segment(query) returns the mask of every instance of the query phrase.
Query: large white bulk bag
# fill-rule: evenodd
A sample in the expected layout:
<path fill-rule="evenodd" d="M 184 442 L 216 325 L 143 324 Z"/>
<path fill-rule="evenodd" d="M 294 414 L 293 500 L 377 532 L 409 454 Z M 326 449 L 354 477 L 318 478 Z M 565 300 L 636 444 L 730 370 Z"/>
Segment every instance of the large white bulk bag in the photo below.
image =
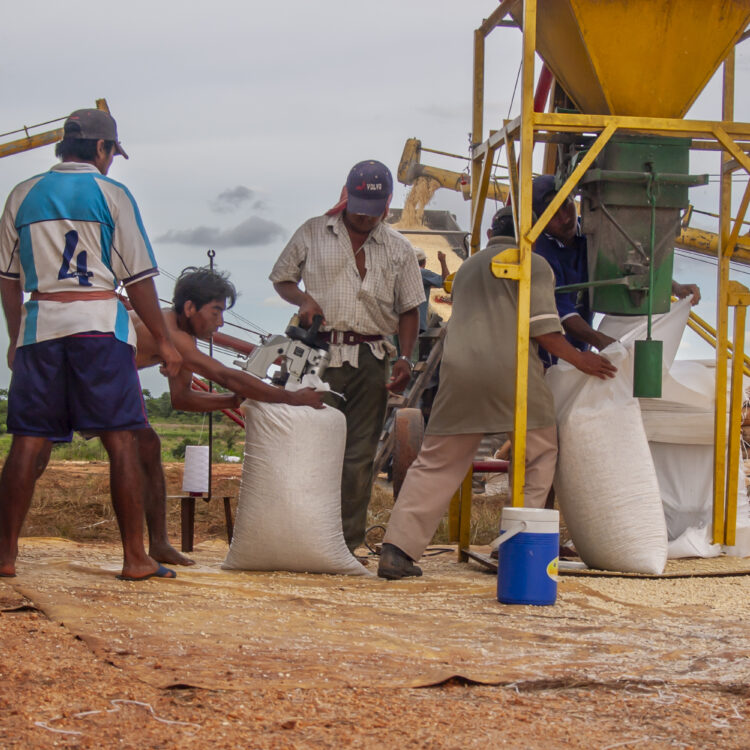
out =
<path fill-rule="evenodd" d="M 637 400 L 632 397 L 633 348 L 613 343 L 604 353 L 619 368 L 615 379 L 601 380 L 584 374 L 564 362 L 551 368 L 546 377 L 554 395 L 558 422 L 559 456 L 554 485 L 559 504 L 574 543 L 583 561 L 592 568 L 649 574 L 662 574 L 667 560 L 667 532 L 657 479 Z"/>
<path fill-rule="evenodd" d="M 715 397 L 715 363 L 674 359 L 688 319 L 690 299 L 674 303 L 669 313 L 658 317 L 654 325 L 654 338 L 664 340 L 664 370 L 661 399 L 640 399 L 641 414 L 655 467 L 665 514 L 669 540 L 668 557 L 710 557 L 723 553 L 739 556 L 750 555 L 750 510 L 741 461 L 737 489 L 736 544 L 730 547 L 712 543 Z M 599 329 L 624 341 L 646 338 L 646 322 L 641 318 L 614 318 L 606 316 Z M 726 409 L 728 419 L 730 378 L 728 372 Z M 746 377 L 742 386 L 748 386 Z"/>
<path fill-rule="evenodd" d="M 227 569 L 266 570 L 357 575 L 371 575 L 348 550 L 342 533 L 340 487 L 346 436 L 346 421 L 341 411 L 328 407 L 322 409 L 245 401 L 242 407 L 246 423 L 246 441 L 242 477 L 233 539 L 223 567 Z"/>

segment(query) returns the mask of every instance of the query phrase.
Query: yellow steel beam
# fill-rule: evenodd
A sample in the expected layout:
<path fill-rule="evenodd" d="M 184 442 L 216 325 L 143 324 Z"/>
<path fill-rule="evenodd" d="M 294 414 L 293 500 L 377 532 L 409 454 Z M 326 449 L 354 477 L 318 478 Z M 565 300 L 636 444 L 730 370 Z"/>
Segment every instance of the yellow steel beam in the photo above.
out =
<path fill-rule="evenodd" d="M 693 311 L 691 311 L 688 318 L 687 325 L 695 332 L 715 349 L 717 344 L 716 331 L 713 327 Z M 745 375 L 750 376 L 750 357 L 743 353 L 743 366 Z M 732 356 L 734 352 L 734 348 L 733 344 L 728 344 L 727 351 L 728 356 Z"/>
<path fill-rule="evenodd" d="M 502 0 L 496 9 L 485 19 L 477 30 L 477 33 L 481 33 L 483 38 L 489 35 L 509 12 L 511 6 L 515 4 L 518 0 Z"/>
<path fill-rule="evenodd" d="M 529 241 L 533 244 L 575 187 L 586 171 L 613 135 L 617 128 L 616 123 L 610 123 L 602 132 L 579 163 L 537 221 L 529 234 Z"/>
<path fill-rule="evenodd" d="M 610 122 L 616 122 L 619 129 L 624 130 L 655 132 L 669 132 L 689 137 L 697 135 L 715 136 L 716 121 L 712 121 L 665 118 L 621 116 L 611 115 L 594 115 L 574 113 L 538 113 L 536 119 L 536 131 L 547 130 L 558 132 L 593 132 L 604 129 Z M 750 123 L 734 122 L 725 118 L 721 124 L 724 132 L 730 136 L 750 137 Z"/>
<path fill-rule="evenodd" d="M 730 238 L 730 220 L 732 204 L 732 177 L 721 168 L 720 193 L 719 247 L 717 281 L 717 330 L 715 396 L 713 506 L 713 543 L 722 543 L 725 537 L 725 503 L 727 446 L 726 411 L 723 407 L 726 401 L 727 383 L 728 307 L 729 273 L 729 256 L 723 252 Z M 722 118 L 725 123 L 732 121 L 734 114 L 735 58 L 733 49 L 724 61 L 723 78 Z M 721 156 L 721 167 L 732 157 L 725 150 Z"/>
<path fill-rule="evenodd" d="M 495 153 L 495 149 L 488 149 L 483 158 L 479 180 L 477 186 L 477 193 L 472 203 L 471 232 L 470 249 L 472 254 L 477 253 L 481 248 L 482 239 L 481 234 L 481 228 L 484 205 L 488 195 L 488 189 L 490 182 L 494 161 Z"/>
<path fill-rule="evenodd" d="M 730 418 L 728 442 L 729 448 L 727 464 L 726 487 L 726 523 L 723 543 L 728 546 L 733 546 L 736 540 L 737 493 L 738 489 L 739 462 L 741 435 L 742 410 L 744 399 L 743 376 L 746 309 L 750 302 L 750 290 L 735 281 L 730 281 L 728 285 L 728 304 L 734 307 L 734 350 L 732 361 L 730 404 Z"/>
<path fill-rule="evenodd" d="M 725 150 L 732 154 L 735 160 L 748 172 L 750 172 L 750 158 L 729 136 L 722 125 L 717 124 L 713 131 L 717 139 L 721 144 Z M 722 167 L 722 174 L 732 170 L 727 170 Z M 726 159 L 725 164 L 731 163 L 731 160 Z"/>
<path fill-rule="evenodd" d="M 520 235 L 519 229 L 518 176 L 518 164 L 515 149 L 515 141 L 512 135 L 506 133 L 505 140 L 506 151 L 509 173 L 509 186 L 510 202 L 513 213 L 515 237 L 517 241 Z"/>
<path fill-rule="evenodd" d="M 594 115 L 575 113 L 536 113 L 534 129 L 538 135 L 546 131 L 554 133 L 572 132 L 577 133 L 595 133 L 605 129 L 609 124 L 614 122 L 619 130 L 649 133 L 669 133 L 676 136 L 692 137 L 703 137 L 710 140 L 697 144 L 698 149 L 724 150 L 724 146 L 717 141 L 715 131 L 716 121 L 690 120 L 669 118 L 637 117 L 609 115 Z M 508 121 L 503 128 L 498 131 L 485 142 L 474 141 L 473 154 L 478 155 L 479 151 L 490 146 L 495 146 L 509 134 L 516 136 L 521 126 L 521 117 Z M 722 129 L 728 136 L 750 138 L 750 123 L 742 123 L 724 120 L 721 124 Z"/>
<path fill-rule="evenodd" d="M 524 505 L 527 420 L 531 260 L 532 244 L 527 235 L 532 226 L 532 180 L 535 114 L 533 108 L 537 7 L 537 0 L 525 0 L 523 7 L 523 39 L 521 93 L 521 132 L 519 177 L 520 197 L 519 225 L 520 229 L 518 266 L 519 270 L 516 346 L 516 373 L 512 465 L 512 506 L 519 507 Z"/>
<path fill-rule="evenodd" d="M 745 189 L 729 239 L 726 247 L 722 248 L 722 252 L 726 257 L 731 258 L 734 252 L 742 225 L 750 203 L 750 182 L 747 183 Z"/>
<path fill-rule="evenodd" d="M 484 86 L 485 58 L 485 35 L 477 29 L 474 33 L 473 82 L 472 111 L 472 146 L 481 143 L 483 139 Z M 477 195 L 480 174 L 481 157 L 478 153 L 472 153 L 471 184 L 471 193 L 473 197 Z M 472 197 L 472 214 L 474 213 L 474 201 Z"/>

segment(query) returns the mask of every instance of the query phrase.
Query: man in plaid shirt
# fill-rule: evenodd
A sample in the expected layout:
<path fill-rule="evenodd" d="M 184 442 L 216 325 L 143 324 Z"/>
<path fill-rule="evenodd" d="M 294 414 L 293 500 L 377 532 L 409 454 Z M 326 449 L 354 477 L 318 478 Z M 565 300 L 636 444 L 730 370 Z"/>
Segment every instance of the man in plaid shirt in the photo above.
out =
<path fill-rule="evenodd" d="M 347 546 L 353 551 L 364 542 L 366 515 L 373 479 L 373 463 L 385 414 L 388 391 L 401 393 L 410 380 L 412 354 L 419 328 L 418 306 L 425 298 L 415 251 L 408 241 L 385 223 L 393 188 L 392 174 L 384 164 L 371 160 L 358 163 L 350 171 L 341 201 L 325 215 L 307 220 L 295 233 L 282 252 L 269 276 L 281 298 L 299 307 L 300 324 L 309 327 L 315 314 L 324 317 L 321 329 L 329 341 L 331 360 L 324 377 L 334 391 L 343 394 L 345 400 L 331 396 L 329 403 L 344 412 L 347 423 L 347 438 L 342 480 L 342 525 Z M 387 383 L 389 360 L 394 350 L 387 337 L 397 332 L 402 355 L 396 360 Z M 299 286 L 300 279 L 304 284 L 304 292 Z"/>

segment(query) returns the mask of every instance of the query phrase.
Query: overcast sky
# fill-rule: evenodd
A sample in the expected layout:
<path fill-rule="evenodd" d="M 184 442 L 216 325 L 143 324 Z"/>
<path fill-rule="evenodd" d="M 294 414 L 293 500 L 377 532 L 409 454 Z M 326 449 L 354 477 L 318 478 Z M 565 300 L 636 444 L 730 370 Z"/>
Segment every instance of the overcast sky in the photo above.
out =
<path fill-rule="evenodd" d="M 206 263 L 206 249 L 216 249 L 216 265 L 229 271 L 241 292 L 236 311 L 265 329 L 281 333 L 294 309 L 277 299 L 267 277 L 274 260 L 298 225 L 334 204 L 351 165 L 368 157 L 384 161 L 395 173 L 406 138 L 418 136 L 427 147 L 466 154 L 471 120 L 472 31 L 497 5 L 491 0 L 385 0 L 369 4 L 330 0 L 318 3 L 302 2 L 132 0 L 116 6 L 80 0 L 62 2 L 8 3 L 0 30 L 0 133 L 56 118 L 106 97 L 131 160 L 116 159 L 109 176 L 126 184 L 137 199 L 161 268 L 174 276 L 185 266 Z M 499 29 L 488 39 L 486 128 L 500 126 L 502 118 L 518 113 L 518 98 L 510 102 L 519 62 L 520 31 Z M 54 162 L 52 146 L 0 159 L 0 201 L 21 180 L 48 169 Z M 677 277 L 687 281 L 698 276 L 710 298 L 715 279 L 708 264 L 677 259 Z M 468 227 L 468 205 L 456 194 L 441 190 L 430 206 L 454 211 L 462 227 Z M 718 118 L 718 84 L 712 83 L 696 109 L 696 116 Z M 705 210 L 716 210 L 714 190 L 690 194 Z M 739 47 L 739 81 L 750 69 L 750 50 Z M 171 298 L 172 282 L 165 274 L 157 283 L 161 296 Z M 152 374 L 143 384 L 160 393 L 167 382 Z M 736 119 L 750 119 L 749 105 L 739 98 Z M 392 206 L 402 206 L 406 189 L 397 184 Z M 425 162 L 461 169 L 461 161 L 448 164 L 436 157 Z M 0 367 L 0 388 L 8 383 L 8 371 Z M 700 169 L 715 172 L 718 156 Z M 3 327 L 0 343 L 3 352 L 8 343 Z M 708 303 L 699 312 L 714 317 Z"/>

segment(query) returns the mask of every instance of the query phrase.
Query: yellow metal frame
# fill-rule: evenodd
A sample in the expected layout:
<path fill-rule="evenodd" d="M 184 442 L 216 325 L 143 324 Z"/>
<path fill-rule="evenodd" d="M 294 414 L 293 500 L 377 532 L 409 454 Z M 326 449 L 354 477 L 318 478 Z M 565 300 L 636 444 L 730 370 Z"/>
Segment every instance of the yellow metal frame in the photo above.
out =
<path fill-rule="evenodd" d="M 750 184 L 745 192 L 733 225 L 730 219 L 732 172 L 742 169 L 750 174 L 750 158 L 745 151 L 750 134 L 750 124 L 734 122 L 734 49 L 724 61 L 722 121 L 710 121 L 650 117 L 534 112 L 537 0 L 524 0 L 522 20 L 523 36 L 521 88 L 521 115 L 485 137 L 483 124 L 485 39 L 499 25 L 518 0 L 504 0 L 474 33 L 474 88 L 472 126 L 471 253 L 479 251 L 481 243 L 481 227 L 486 194 L 496 153 L 505 145 L 510 169 L 511 196 L 516 220 L 518 248 L 504 251 L 493 259 L 493 272 L 499 277 L 518 280 L 517 363 L 515 398 L 512 505 L 522 507 L 525 474 L 526 410 L 528 391 L 528 366 L 531 248 L 547 223 L 576 186 L 581 176 L 615 132 L 666 134 L 695 139 L 692 148 L 721 150 L 720 225 L 717 253 L 719 259 L 716 343 L 716 404 L 723 404 L 726 399 L 728 352 L 733 350 L 732 392 L 728 435 L 725 409 L 716 408 L 715 425 L 713 542 L 733 545 L 742 397 L 741 382 L 744 362 L 744 321 L 748 295 L 729 280 L 729 263 L 735 249 L 750 200 Z M 533 223 L 531 206 L 532 156 L 534 145 L 560 133 L 594 134 L 597 139 L 542 215 Z M 735 307 L 734 347 L 729 347 L 729 307 Z M 520 148 L 517 175 L 514 148 L 517 142 Z"/>

